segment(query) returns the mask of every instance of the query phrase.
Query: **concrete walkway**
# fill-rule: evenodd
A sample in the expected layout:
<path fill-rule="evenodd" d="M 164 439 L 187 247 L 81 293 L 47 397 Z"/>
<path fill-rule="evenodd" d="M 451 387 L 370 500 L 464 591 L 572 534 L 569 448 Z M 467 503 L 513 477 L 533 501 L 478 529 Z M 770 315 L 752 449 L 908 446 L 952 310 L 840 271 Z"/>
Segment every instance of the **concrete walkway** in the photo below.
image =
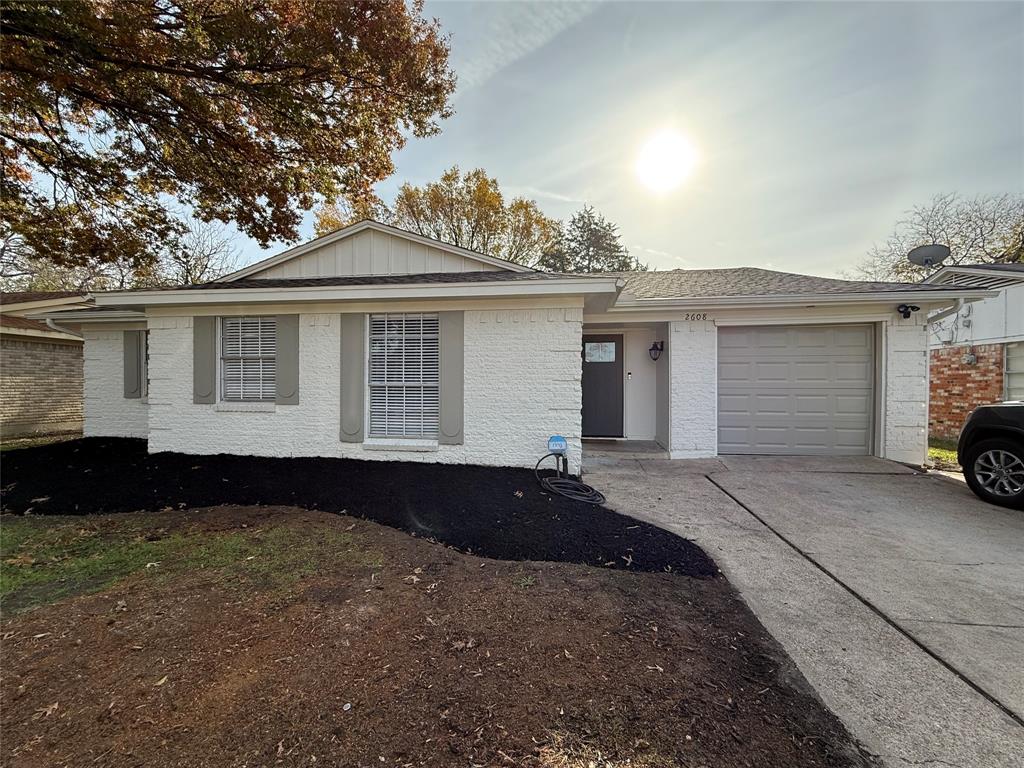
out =
<path fill-rule="evenodd" d="M 918 474 L 900 465 L 870 458 L 840 460 L 804 457 L 727 457 L 692 461 L 615 458 L 587 459 L 586 481 L 605 492 L 612 508 L 693 539 L 710 553 L 768 630 L 779 640 L 819 695 L 866 747 L 891 765 L 1020 766 L 1024 743 L 1024 515 L 980 502 L 963 485 L 942 477 Z"/>

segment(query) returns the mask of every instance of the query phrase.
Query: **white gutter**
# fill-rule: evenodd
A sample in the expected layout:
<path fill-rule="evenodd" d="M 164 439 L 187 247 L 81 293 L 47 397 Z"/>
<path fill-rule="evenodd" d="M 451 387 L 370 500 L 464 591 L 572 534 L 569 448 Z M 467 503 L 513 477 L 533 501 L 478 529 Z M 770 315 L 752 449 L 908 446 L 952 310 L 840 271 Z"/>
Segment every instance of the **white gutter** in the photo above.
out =
<path fill-rule="evenodd" d="M 71 322 L 76 323 L 87 322 L 91 323 L 98 322 L 121 322 L 146 321 L 145 313 L 132 310 L 109 310 L 101 311 L 93 309 L 83 309 L 81 310 L 69 310 L 50 313 L 39 313 L 28 315 L 28 319 L 43 320 L 50 328 L 54 327 L 54 317 L 62 322 Z M 77 335 L 70 331 L 59 331 Z"/>
<path fill-rule="evenodd" d="M 596 279 L 589 278 L 558 278 L 524 281 L 501 281 L 477 283 L 429 283 L 397 285 L 379 284 L 368 285 L 235 288 L 212 288 L 176 290 L 108 292 L 92 294 L 97 307 L 135 305 L 145 306 L 297 301 L 369 301 L 428 298 L 454 298 L 538 296 L 614 293 L 619 289 L 619 278 Z"/>
<path fill-rule="evenodd" d="M 927 323 L 933 323 L 959 312 L 963 307 L 966 299 L 958 298 L 953 306 L 938 312 L 927 317 Z"/>
<path fill-rule="evenodd" d="M 84 337 L 80 334 L 60 326 L 50 317 L 45 317 L 44 320 L 47 327 L 54 331 L 76 337 L 80 339 Z"/>

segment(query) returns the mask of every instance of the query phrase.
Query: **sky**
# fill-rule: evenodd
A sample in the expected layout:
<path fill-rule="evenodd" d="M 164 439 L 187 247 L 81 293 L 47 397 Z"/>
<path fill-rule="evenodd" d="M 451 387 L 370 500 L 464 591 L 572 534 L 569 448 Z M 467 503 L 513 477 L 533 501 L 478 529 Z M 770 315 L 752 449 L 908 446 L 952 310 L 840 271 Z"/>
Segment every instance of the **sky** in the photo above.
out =
<path fill-rule="evenodd" d="M 532 197 L 548 215 L 566 219 L 587 203 L 615 222 L 630 253 L 656 269 L 753 266 L 834 277 L 852 268 L 875 242 L 884 241 L 904 212 L 944 191 L 970 196 L 1024 191 L 1024 3 L 870 2 L 844 3 L 460 3 L 427 1 L 425 15 L 438 18 L 451 39 L 451 65 L 460 80 L 453 102 L 456 113 L 435 137 L 413 140 L 395 155 L 396 174 L 377 188 L 388 202 L 403 181 L 424 185 L 450 166 L 486 169 L 506 194 Z M 673 192 L 656 195 L 638 180 L 633 165 L 646 138 L 665 129 L 681 134 L 695 146 L 699 159 L 693 174 Z M 245 263 L 284 249 L 285 243 L 262 252 L 255 243 L 240 241 Z M 302 235 L 313 235 L 310 215 Z"/>

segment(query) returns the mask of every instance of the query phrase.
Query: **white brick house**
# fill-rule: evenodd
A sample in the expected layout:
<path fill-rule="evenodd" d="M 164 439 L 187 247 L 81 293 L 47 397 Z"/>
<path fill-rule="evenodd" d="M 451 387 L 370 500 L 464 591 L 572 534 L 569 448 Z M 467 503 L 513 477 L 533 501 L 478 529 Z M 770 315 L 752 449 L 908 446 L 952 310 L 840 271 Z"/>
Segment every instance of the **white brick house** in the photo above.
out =
<path fill-rule="evenodd" d="M 554 433 L 568 438 L 571 468 L 579 471 L 587 437 L 612 445 L 639 440 L 673 458 L 706 457 L 720 453 L 871 454 L 920 465 L 926 454 L 928 376 L 926 318 L 960 300 L 988 297 L 984 290 L 924 285 L 858 283 L 752 269 L 704 270 L 593 275 L 551 275 L 367 221 L 282 253 L 211 284 L 183 288 L 94 294 L 94 309 L 62 313 L 61 322 L 83 331 L 85 350 L 85 435 L 148 437 L 150 451 L 340 457 L 532 467 Z"/>

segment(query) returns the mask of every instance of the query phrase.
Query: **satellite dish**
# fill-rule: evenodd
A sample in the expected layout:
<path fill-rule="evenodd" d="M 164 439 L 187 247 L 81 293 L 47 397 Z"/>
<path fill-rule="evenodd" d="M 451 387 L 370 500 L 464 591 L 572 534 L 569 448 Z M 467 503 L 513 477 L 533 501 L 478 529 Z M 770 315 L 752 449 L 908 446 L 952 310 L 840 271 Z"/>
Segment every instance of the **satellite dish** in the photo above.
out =
<path fill-rule="evenodd" d="M 950 256 L 950 250 L 947 246 L 938 244 L 929 244 L 913 248 L 907 255 L 908 260 L 915 265 L 927 268 L 939 265 Z"/>

